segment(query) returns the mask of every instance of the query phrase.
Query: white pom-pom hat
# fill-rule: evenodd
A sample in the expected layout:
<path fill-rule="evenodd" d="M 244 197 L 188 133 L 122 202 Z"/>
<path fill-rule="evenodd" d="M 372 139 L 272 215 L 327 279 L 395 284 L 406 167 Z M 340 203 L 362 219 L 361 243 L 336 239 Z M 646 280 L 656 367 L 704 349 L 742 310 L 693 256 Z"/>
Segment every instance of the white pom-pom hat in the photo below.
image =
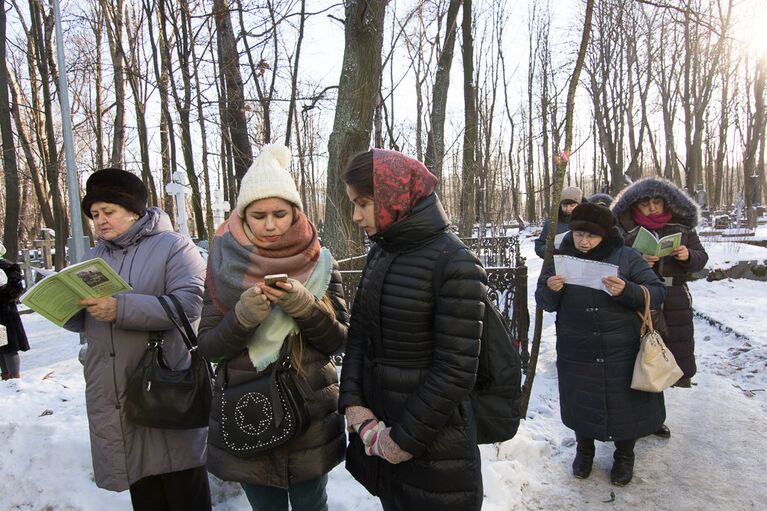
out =
<path fill-rule="evenodd" d="M 240 217 L 244 217 L 244 211 L 252 202 L 262 199 L 275 197 L 283 199 L 293 204 L 302 210 L 303 208 L 300 195 L 293 179 L 288 170 L 291 159 L 291 150 L 282 144 L 276 143 L 263 146 L 260 152 L 243 178 L 236 204 L 236 210 Z"/>

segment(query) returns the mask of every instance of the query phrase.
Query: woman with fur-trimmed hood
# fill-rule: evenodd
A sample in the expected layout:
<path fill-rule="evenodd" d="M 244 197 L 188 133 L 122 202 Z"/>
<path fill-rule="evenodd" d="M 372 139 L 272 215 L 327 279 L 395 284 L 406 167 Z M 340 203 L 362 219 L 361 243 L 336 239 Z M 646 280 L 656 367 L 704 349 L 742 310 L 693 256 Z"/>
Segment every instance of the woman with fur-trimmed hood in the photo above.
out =
<path fill-rule="evenodd" d="M 709 257 L 701 243 L 695 229 L 699 222 L 699 207 L 691 197 L 668 180 L 657 177 L 649 177 L 637 181 L 622 191 L 613 202 L 612 209 L 624 234 L 625 243 L 631 246 L 641 226 L 660 237 L 681 232 L 681 244 L 669 255 L 661 258 L 643 254 L 644 259 L 662 279 L 668 288 L 668 293 L 663 305 L 664 318 L 667 326 L 667 333 L 664 340 L 685 375 L 676 383 L 677 387 L 691 387 L 690 379 L 696 372 L 694 349 L 694 332 L 692 319 L 691 298 L 686 284 L 689 274 L 703 269 Z M 667 438 L 671 435 L 666 425 L 655 434 Z"/>

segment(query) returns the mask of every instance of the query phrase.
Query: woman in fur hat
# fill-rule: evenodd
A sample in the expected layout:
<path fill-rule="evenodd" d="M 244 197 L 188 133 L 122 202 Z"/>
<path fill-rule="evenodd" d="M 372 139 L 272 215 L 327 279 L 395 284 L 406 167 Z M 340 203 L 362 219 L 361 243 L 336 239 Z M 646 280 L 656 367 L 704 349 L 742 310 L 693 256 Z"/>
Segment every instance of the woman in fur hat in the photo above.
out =
<path fill-rule="evenodd" d="M 575 207 L 583 201 L 583 193 L 581 189 L 575 186 L 571 186 L 563 189 L 561 193 L 560 206 L 556 230 L 557 235 L 567 232 L 569 229 L 570 216 Z M 544 259 L 546 243 L 550 226 L 550 221 L 548 218 L 544 223 L 539 237 L 535 240 L 534 245 L 535 252 L 540 257 Z M 557 245 L 554 250 L 558 249 Z"/>
<path fill-rule="evenodd" d="M 341 382 L 340 410 L 345 414 L 350 434 L 346 467 L 369 492 L 380 497 L 384 511 L 409 510 L 473 511 L 481 508 L 483 494 L 480 459 L 469 393 L 475 383 L 487 280 L 479 260 L 448 230 L 449 221 L 436 194 L 437 178 L 420 162 L 395 151 L 375 149 L 353 156 L 343 175 L 347 194 L 354 207 L 353 219 L 373 241 L 355 299 Z M 450 252 L 439 283 L 434 283 L 438 258 Z"/>
<path fill-rule="evenodd" d="M 207 428 L 175 430 L 146 427 L 129 422 L 125 414 L 126 387 L 145 351 L 150 331 L 163 331 L 163 358 L 172 370 L 188 367 L 190 358 L 184 342 L 159 304 L 157 296 L 172 294 L 177 297 L 190 321 L 195 324 L 200 315 L 205 265 L 191 240 L 174 231 L 168 216 L 156 207 L 147 208 L 147 189 L 140 178 L 129 172 L 117 169 L 105 169 L 93 173 L 86 182 L 86 193 L 81 203 L 84 214 L 92 220 L 98 239 L 97 245 L 85 254 L 85 259 L 102 258 L 131 286 L 132 290 L 107 297 L 83 300 L 86 309 L 71 318 L 64 328 L 84 333 L 88 342 L 84 367 L 86 396 L 95 482 L 100 487 L 115 491 L 129 490 L 135 510 L 210 510 L 211 506 L 205 462 Z"/>
<path fill-rule="evenodd" d="M 253 510 L 288 511 L 288 500 L 295 511 L 323 511 L 328 509 L 326 487 L 328 472 L 343 460 L 345 441 L 343 418 L 337 413 L 338 377 L 330 356 L 345 344 L 348 320 L 340 272 L 330 253 L 320 246 L 316 228 L 303 213 L 300 195 L 287 169 L 291 158 L 289 149 L 280 143 L 264 146 L 242 181 L 235 210 L 218 229 L 211 243 L 198 348 L 204 356 L 218 363 L 209 438 L 208 470 L 221 479 L 241 483 Z M 287 352 L 303 386 L 311 418 L 308 430 L 283 444 L 249 457 L 243 457 L 226 433 L 240 427 L 246 433 L 253 431 L 253 419 L 264 407 L 238 408 L 232 416 L 220 417 L 215 407 L 225 382 L 229 388 L 243 384 L 270 372 L 283 350 Z M 287 280 L 266 284 L 265 275 L 287 273 Z"/>
<path fill-rule="evenodd" d="M 28 340 L 18 312 L 16 302 L 23 292 L 22 273 L 19 265 L 4 258 L 6 249 L 0 242 L 0 367 L 2 380 L 20 378 L 20 358 L 18 352 L 29 350 Z"/>
<path fill-rule="evenodd" d="M 624 234 L 626 246 L 632 245 L 641 226 L 660 237 L 681 232 L 681 244 L 669 255 L 661 258 L 650 255 L 642 256 L 668 287 L 668 294 L 662 306 L 666 327 L 664 341 L 673 354 L 684 375 L 674 386 L 681 387 L 691 387 L 691 378 L 697 373 L 694 352 L 694 333 L 690 294 L 686 283 L 690 274 L 702 270 L 709 258 L 695 230 L 700 218 L 699 207 L 693 199 L 670 181 L 657 177 L 649 177 L 637 181 L 622 191 L 615 199 L 612 209 Z M 664 438 L 670 438 L 670 429 L 665 425 L 655 433 Z"/>
<path fill-rule="evenodd" d="M 658 306 L 665 296 L 665 288 L 638 252 L 625 246 L 614 217 L 606 207 L 584 202 L 573 210 L 570 226 L 571 232 L 566 234 L 560 246 L 560 254 L 590 261 L 598 261 L 618 266 L 618 275 L 602 278 L 603 289 L 595 289 L 567 283 L 561 275 L 556 275 L 553 267 L 545 271 L 539 280 L 535 295 L 538 305 L 545 311 L 556 312 L 557 364 L 561 415 L 564 424 L 575 432 L 577 442 L 576 455 L 572 466 L 574 477 L 583 479 L 590 475 L 595 451 L 594 440 L 615 442 L 611 480 L 612 484 L 622 486 L 629 483 L 633 477 L 634 447 L 637 438 L 651 434 L 662 425 L 665 417 L 663 394 L 637 391 L 630 388 L 634 364 L 639 348 L 641 321 L 636 312 L 644 309 L 644 296 L 640 286 L 645 286 L 649 290 L 652 304 Z"/>

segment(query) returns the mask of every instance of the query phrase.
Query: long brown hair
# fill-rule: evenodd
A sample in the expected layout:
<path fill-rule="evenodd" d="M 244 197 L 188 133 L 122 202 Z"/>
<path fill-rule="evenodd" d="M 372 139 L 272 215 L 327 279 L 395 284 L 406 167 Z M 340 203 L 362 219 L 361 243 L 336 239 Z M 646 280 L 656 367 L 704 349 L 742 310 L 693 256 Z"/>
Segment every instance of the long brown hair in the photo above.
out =
<path fill-rule="evenodd" d="M 300 333 L 295 335 L 292 340 L 291 352 L 290 354 L 292 367 L 301 375 L 304 375 L 303 368 L 303 360 L 304 342 L 303 337 Z M 333 320 L 336 318 L 336 312 L 329 297 L 326 293 L 319 302 L 321 306 Z"/>

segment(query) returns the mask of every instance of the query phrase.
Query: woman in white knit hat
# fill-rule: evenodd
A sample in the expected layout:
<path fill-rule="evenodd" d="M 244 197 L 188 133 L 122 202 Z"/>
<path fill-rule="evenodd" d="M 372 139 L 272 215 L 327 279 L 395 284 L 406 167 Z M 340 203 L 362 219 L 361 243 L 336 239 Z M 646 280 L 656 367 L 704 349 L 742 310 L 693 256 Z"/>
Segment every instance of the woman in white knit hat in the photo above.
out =
<path fill-rule="evenodd" d="M 560 203 L 560 207 L 556 229 L 557 235 L 570 231 L 569 225 L 572 211 L 583 201 L 583 193 L 581 189 L 575 186 L 571 186 L 563 189 L 561 193 Z M 534 245 L 535 252 L 540 257 L 544 259 L 546 242 L 550 225 L 550 219 L 547 219 L 544 223 L 539 237 L 535 240 Z"/>
<path fill-rule="evenodd" d="M 338 377 L 330 356 L 346 343 L 349 316 L 344 299 L 341 276 L 330 253 L 320 246 L 316 229 L 302 211 L 302 202 L 295 184 L 287 169 L 291 158 L 289 149 L 279 143 L 264 147 L 243 179 L 235 210 L 218 229 L 211 243 L 198 345 L 202 355 L 218 363 L 209 433 L 208 470 L 221 479 L 240 482 L 253 509 L 275 511 L 291 509 L 298 511 L 327 510 L 326 474 L 343 460 L 345 441 L 343 418 L 337 413 Z M 257 453 L 251 446 L 263 440 L 258 436 L 260 427 L 265 409 L 256 399 L 239 403 L 231 413 L 222 404 L 223 389 L 244 385 L 271 371 L 287 352 L 301 382 L 311 417 L 307 431 L 282 444 Z M 285 273 L 288 279 L 267 284 L 264 276 Z"/>

